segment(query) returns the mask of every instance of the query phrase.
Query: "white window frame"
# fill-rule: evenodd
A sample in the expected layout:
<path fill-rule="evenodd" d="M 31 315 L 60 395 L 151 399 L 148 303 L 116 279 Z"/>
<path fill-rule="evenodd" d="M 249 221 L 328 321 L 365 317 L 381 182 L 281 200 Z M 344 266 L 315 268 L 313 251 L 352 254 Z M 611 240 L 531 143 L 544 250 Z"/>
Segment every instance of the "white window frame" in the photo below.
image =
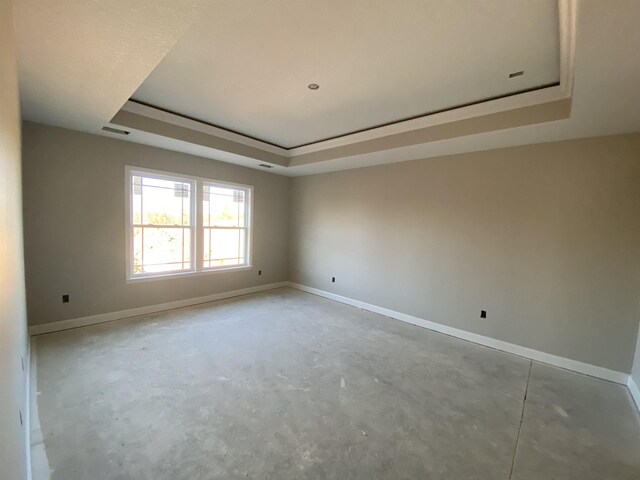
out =
<path fill-rule="evenodd" d="M 194 176 L 127 165 L 125 169 L 125 211 L 126 233 L 126 283 L 192 276 L 234 271 L 248 270 L 253 268 L 253 226 L 252 222 L 253 208 L 253 186 Z M 134 274 L 133 253 L 134 247 L 133 243 L 132 178 L 135 174 L 166 180 L 188 183 L 192 185 L 190 212 L 191 238 L 191 269 L 162 273 L 142 273 Z M 241 265 L 210 267 L 204 267 L 204 231 L 202 206 L 203 202 L 204 185 L 238 189 L 245 191 L 245 221 L 246 263 Z"/>

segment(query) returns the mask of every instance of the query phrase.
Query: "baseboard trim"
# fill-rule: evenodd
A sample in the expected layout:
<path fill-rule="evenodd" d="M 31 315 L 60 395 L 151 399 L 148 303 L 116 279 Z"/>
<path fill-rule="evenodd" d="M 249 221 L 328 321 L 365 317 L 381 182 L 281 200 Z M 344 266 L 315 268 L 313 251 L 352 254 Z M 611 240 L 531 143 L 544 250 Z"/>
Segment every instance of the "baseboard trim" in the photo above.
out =
<path fill-rule="evenodd" d="M 287 286 L 306 292 L 396 319 L 408 323 L 474 343 L 533 360 L 628 386 L 636 404 L 640 407 L 640 390 L 628 374 L 536 350 L 423 319 L 414 316 L 293 282 L 279 282 L 264 285 L 154 305 L 146 306 L 32 326 L 29 329 L 29 335 L 34 336 L 113 321 L 132 317 L 160 312 L 259 292 Z"/>
<path fill-rule="evenodd" d="M 113 321 L 137 316 L 149 314 L 216 301 L 220 300 L 278 288 L 288 286 L 290 282 L 278 282 L 269 284 L 252 287 L 182 300 L 147 306 L 88 316 L 31 326 L 29 329 L 29 335 L 34 336 Z"/>
<path fill-rule="evenodd" d="M 627 385 L 631 395 L 639 411 L 640 411 L 640 389 L 630 374 L 629 376 L 627 384 Z"/>
<path fill-rule="evenodd" d="M 630 376 L 625 373 L 612 370 L 540 351 L 477 334 L 464 330 L 444 325 L 364 302 L 293 282 L 287 284 L 293 288 L 386 316 L 408 323 L 474 343 L 550 365 L 562 368 L 628 386 Z"/>
<path fill-rule="evenodd" d="M 31 378 L 31 339 L 27 338 L 27 347 L 24 360 L 25 364 L 25 401 L 23 425 L 25 429 L 26 457 L 26 468 L 27 480 L 32 480 L 33 477 L 32 472 L 31 447 Z"/>

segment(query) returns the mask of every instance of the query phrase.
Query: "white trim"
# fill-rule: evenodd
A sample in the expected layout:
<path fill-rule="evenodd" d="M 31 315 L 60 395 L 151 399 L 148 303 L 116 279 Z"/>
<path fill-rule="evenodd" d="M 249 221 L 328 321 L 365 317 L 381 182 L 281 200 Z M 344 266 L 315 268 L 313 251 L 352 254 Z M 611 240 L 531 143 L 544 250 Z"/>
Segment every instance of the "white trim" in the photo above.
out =
<path fill-rule="evenodd" d="M 274 283 L 198 297 L 159 304 L 139 307 L 112 312 L 54 322 L 38 325 L 30 326 L 28 335 L 33 336 L 97 324 L 143 315 L 155 313 L 230 298 L 277 288 L 288 286 L 288 282 Z"/>
<path fill-rule="evenodd" d="M 632 397 L 638 410 L 640 411 L 640 389 L 633 378 L 630 374 L 628 378 L 627 386 Z"/>
<path fill-rule="evenodd" d="M 331 139 L 315 141 L 307 145 L 290 148 L 284 148 L 212 125 L 130 100 L 125 103 L 122 110 L 217 137 L 233 141 L 290 159 L 302 155 L 377 139 L 387 136 L 450 123 L 458 121 L 570 98 L 573 92 L 576 34 L 577 0 L 558 0 L 560 59 L 559 84 L 548 87 L 456 108 L 378 127 L 372 127 L 356 133 L 348 133 Z M 282 165 L 286 170 L 290 166 Z"/>
<path fill-rule="evenodd" d="M 122 110 L 178 126 L 239 143 L 248 146 L 260 149 L 267 152 L 287 157 L 289 152 L 286 149 L 237 133 L 202 122 L 146 105 L 133 101 L 129 100 L 123 105 Z"/>
<path fill-rule="evenodd" d="M 576 32 L 577 14 L 577 0 L 560 0 L 558 3 L 560 44 L 560 84 L 566 97 L 572 97 L 574 82 Z"/>
<path fill-rule="evenodd" d="M 134 283 L 205 274 L 253 269 L 253 227 L 254 187 L 249 185 L 207 178 L 174 172 L 170 172 L 129 165 L 125 165 L 125 212 L 126 234 L 126 283 Z M 192 192 L 190 200 L 190 219 L 191 239 L 189 247 L 191 251 L 191 268 L 187 270 L 182 270 L 134 275 L 133 270 L 132 200 L 131 179 L 135 174 L 165 180 L 176 181 L 190 184 Z M 216 267 L 204 267 L 204 253 L 201 248 L 203 238 L 201 234 L 204 230 L 202 219 L 202 194 L 204 185 L 223 188 L 233 188 L 245 192 L 245 253 L 246 262 L 240 265 L 235 265 Z"/>
<path fill-rule="evenodd" d="M 193 277 L 204 276 L 212 274 L 224 273 L 234 271 L 236 272 L 241 271 L 254 270 L 254 265 L 242 265 L 240 266 L 233 266 L 210 268 L 197 271 L 176 272 L 154 275 L 149 275 L 127 279 L 126 284 L 132 284 L 143 283 L 153 281 L 173 279 L 188 277 Z"/>
<path fill-rule="evenodd" d="M 388 136 L 451 123 L 498 113 L 562 100 L 568 98 L 561 84 L 548 87 L 486 101 L 462 107 L 454 108 L 442 112 L 429 114 L 419 117 L 379 127 L 375 127 L 358 132 L 293 148 L 288 151 L 290 157 L 294 158 L 298 156 L 376 139 Z"/>
<path fill-rule="evenodd" d="M 27 345 L 24 362 L 25 386 L 25 402 L 23 424 L 25 431 L 26 455 L 26 466 L 27 480 L 32 480 L 31 447 L 31 339 L 27 337 Z"/>
<path fill-rule="evenodd" d="M 416 317 L 382 307 L 292 282 L 288 282 L 289 286 L 300 290 L 383 315 L 408 323 L 478 344 L 547 364 L 621 384 L 627 385 L 629 375 L 625 373 L 558 356 L 463 330 Z"/>

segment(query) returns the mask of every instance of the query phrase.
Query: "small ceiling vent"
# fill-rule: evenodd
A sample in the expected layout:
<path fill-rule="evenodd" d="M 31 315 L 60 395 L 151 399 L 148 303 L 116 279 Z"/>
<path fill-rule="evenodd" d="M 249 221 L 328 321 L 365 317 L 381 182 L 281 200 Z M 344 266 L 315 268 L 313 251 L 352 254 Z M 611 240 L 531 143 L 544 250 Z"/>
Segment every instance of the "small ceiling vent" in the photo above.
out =
<path fill-rule="evenodd" d="M 129 135 L 130 133 L 131 132 L 127 131 L 110 127 L 106 126 L 103 126 L 102 129 L 104 131 L 116 134 L 125 135 Z"/>
<path fill-rule="evenodd" d="M 260 167 L 269 169 L 274 168 L 270 165 L 266 164 L 262 163 L 263 164 L 259 164 Z"/>
<path fill-rule="evenodd" d="M 518 71 L 509 74 L 509 78 L 513 78 L 518 77 L 524 75 L 524 71 Z"/>

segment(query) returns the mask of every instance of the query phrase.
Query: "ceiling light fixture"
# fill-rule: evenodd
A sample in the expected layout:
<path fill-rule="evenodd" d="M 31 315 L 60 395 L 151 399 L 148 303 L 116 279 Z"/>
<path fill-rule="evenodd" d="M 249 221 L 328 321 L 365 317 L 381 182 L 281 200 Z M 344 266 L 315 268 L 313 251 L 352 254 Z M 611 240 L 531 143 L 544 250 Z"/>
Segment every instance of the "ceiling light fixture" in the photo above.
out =
<path fill-rule="evenodd" d="M 517 71 L 519 72 L 514 72 L 509 74 L 509 78 L 512 78 L 522 76 L 524 73 L 524 71 Z"/>
<path fill-rule="evenodd" d="M 312 83 L 308 85 L 308 88 L 311 90 L 317 90 L 319 89 L 319 85 L 315 83 Z"/>
<path fill-rule="evenodd" d="M 117 134 L 124 135 L 129 135 L 130 133 L 131 132 L 106 126 L 103 126 L 102 129 L 104 131 Z"/>

